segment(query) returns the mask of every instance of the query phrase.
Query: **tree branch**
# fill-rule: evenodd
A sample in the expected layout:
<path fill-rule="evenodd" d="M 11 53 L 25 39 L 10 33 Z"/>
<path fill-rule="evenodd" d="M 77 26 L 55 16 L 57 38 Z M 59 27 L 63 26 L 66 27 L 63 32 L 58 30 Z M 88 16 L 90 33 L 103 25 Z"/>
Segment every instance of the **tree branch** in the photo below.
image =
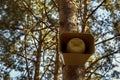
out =
<path fill-rule="evenodd" d="M 88 1 L 89 0 L 84 0 L 84 13 L 82 26 L 82 33 L 83 33 L 87 22 L 86 18 L 87 20 L 87 17 L 88 13 L 87 15 L 88 9 L 87 11 L 88 3 L 87 5 Z"/>
<path fill-rule="evenodd" d="M 28 80 L 31 80 L 29 70 L 28 60 L 26 59 L 27 58 L 27 50 L 26 47 L 27 49 L 26 42 L 27 35 L 25 35 L 25 55 L 26 58 L 25 58 L 26 64 L 26 68 L 28 75 L 27 74 Z"/>
<path fill-rule="evenodd" d="M 96 10 L 107 0 L 103 0 L 103 1 L 100 5 L 96 6 L 98 7 L 92 11 L 91 14 L 90 13 L 86 19 L 87 21 L 91 15 L 93 15 Z"/>
<path fill-rule="evenodd" d="M 103 43 L 104 43 L 117 37 L 120 36 L 120 34 L 119 34 L 115 36 L 106 40 L 104 40 L 95 44 L 96 45 Z"/>
<path fill-rule="evenodd" d="M 86 20 L 85 18 L 83 25 L 86 21 L 87 23 L 87 21 L 89 18 L 90 17 L 91 17 L 98 8 L 107 0 L 103 0 L 103 1 L 99 6 L 98 4 L 97 8 L 92 11 L 91 14 L 90 13 L 87 17 L 86 15 Z M 85 29 L 85 25 L 84 24 L 82 31 L 83 33 Z"/>
<path fill-rule="evenodd" d="M 116 51 L 115 51 L 109 54 L 107 54 L 97 59 L 97 60 L 90 64 L 90 66 L 85 70 L 88 70 L 90 68 L 100 60 L 109 56 L 116 54 L 119 50 L 118 50 Z"/>

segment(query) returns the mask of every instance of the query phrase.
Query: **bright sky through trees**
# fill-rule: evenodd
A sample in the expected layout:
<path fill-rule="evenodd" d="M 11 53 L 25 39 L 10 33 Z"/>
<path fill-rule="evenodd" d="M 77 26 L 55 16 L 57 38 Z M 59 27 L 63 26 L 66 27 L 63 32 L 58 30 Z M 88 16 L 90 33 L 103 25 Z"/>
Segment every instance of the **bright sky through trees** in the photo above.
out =
<path fill-rule="evenodd" d="M 7 76 L 11 77 L 12 78 L 20 80 L 20 79 L 25 80 L 34 80 L 35 73 L 37 73 L 37 68 L 39 71 L 39 77 L 41 80 L 46 79 L 54 80 L 55 75 L 54 73 L 57 67 L 56 63 L 57 49 L 57 39 L 59 24 L 59 9 L 58 0 L 1 0 L 0 3 L 0 79 L 4 79 L 6 80 Z M 83 20 L 84 18 L 84 11 L 87 11 L 87 13 L 89 17 L 86 24 L 85 24 L 92 33 L 95 38 L 95 42 L 96 50 L 95 52 L 87 62 L 88 66 L 86 68 L 86 78 L 97 80 L 114 80 L 119 80 L 120 78 L 120 54 L 119 56 L 120 50 L 120 30 L 118 24 L 120 21 L 120 0 L 88 0 L 88 4 L 83 3 L 86 0 L 73 0 L 76 1 L 71 3 L 73 3 L 77 6 L 78 10 L 78 26 L 82 29 Z M 85 5 L 88 5 L 87 10 L 83 10 L 85 9 Z M 60 74 L 61 75 L 62 73 L 61 74 L 62 69 L 60 69 Z M 39 64 L 39 66 L 36 65 Z M 60 67 L 61 68 L 62 64 Z M 59 77 L 62 78 L 61 76 Z"/>

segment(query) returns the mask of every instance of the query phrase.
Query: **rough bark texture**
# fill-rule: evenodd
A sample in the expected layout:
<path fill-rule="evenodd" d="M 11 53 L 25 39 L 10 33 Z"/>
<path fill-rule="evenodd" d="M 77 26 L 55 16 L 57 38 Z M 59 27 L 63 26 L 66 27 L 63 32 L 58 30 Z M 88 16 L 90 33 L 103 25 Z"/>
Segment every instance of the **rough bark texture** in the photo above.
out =
<path fill-rule="evenodd" d="M 60 23 L 60 34 L 68 32 L 78 32 L 78 28 L 77 21 L 78 23 L 77 16 L 77 9 L 73 1 L 75 0 L 59 0 L 59 9 Z M 85 80 L 83 79 L 84 73 L 83 74 L 84 70 L 84 69 L 78 65 L 65 65 L 63 68 L 63 80 Z"/>
<path fill-rule="evenodd" d="M 83 67 L 76 65 L 72 66 L 74 65 L 65 65 L 67 66 L 63 67 L 63 80 L 84 80 L 84 67 Z"/>
<path fill-rule="evenodd" d="M 73 0 L 59 0 L 59 8 L 60 22 L 60 33 L 71 32 L 78 32 L 77 19 L 77 15 L 76 17 L 77 13 L 77 7 L 76 9 L 74 2 L 73 4 Z"/>

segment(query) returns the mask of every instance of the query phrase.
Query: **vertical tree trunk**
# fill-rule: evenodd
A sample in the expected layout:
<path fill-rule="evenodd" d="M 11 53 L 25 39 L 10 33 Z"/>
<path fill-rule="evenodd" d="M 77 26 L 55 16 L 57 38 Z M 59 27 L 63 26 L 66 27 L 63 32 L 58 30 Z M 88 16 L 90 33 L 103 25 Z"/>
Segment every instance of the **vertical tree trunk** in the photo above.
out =
<path fill-rule="evenodd" d="M 38 47 L 36 56 L 37 60 L 36 59 L 35 67 L 34 80 L 41 80 L 39 78 L 40 66 L 41 53 L 42 42 L 40 41 L 39 43 L 39 47 Z M 41 37 L 42 33 L 40 30 L 40 34 L 41 33 L 39 37 L 40 39 L 41 40 L 42 40 L 42 35 Z"/>
<path fill-rule="evenodd" d="M 35 65 L 35 71 L 34 80 L 40 80 L 39 76 L 40 74 L 39 75 L 40 70 L 40 66 L 41 58 L 41 51 L 43 40 L 42 42 L 43 38 L 44 31 L 40 30 L 39 33 L 39 41 L 38 45 L 39 43 L 38 47 L 39 46 L 37 50 L 36 58 L 37 58 Z M 42 21 L 45 21 L 45 14 L 44 16 L 45 13 L 43 9 L 42 14 L 42 18 L 43 16 Z M 46 27 L 44 26 L 46 25 L 42 24 L 42 28 Z"/>
<path fill-rule="evenodd" d="M 77 21 L 78 23 L 77 14 L 77 8 L 74 3 L 73 1 L 75 0 L 59 0 L 59 9 L 60 23 L 60 34 L 68 32 L 78 32 L 78 28 Z M 84 73 L 83 75 L 84 70 L 81 66 L 77 65 L 65 65 L 63 68 L 63 80 L 85 80 L 83 79 Z"/>
<path fill-rule="evenodd" d="M 74 3 L 72 2 L 75 0 L 59 0 L 59 9 L 60 23 L 60 33 L 71 32 L 78 32 L 78 28 L 77 23 L 78 19 L 77 21 L 77 9 Z"/>
<path fill-rule="evenodd" d="M 56 55 L 55 68 L 54 77 L 55 75 L 54 80 L 59 80 L 59 76 L 60 70 L 59 72 L 60 68 L 60 64 L 59 57 L 60 56 L 59 53 L 60 55 L 59 50 L 59 44 L 58 46 L 59 42 L 58 35 L 56 35 L 56 43 L 57 41 L 56 46 Z M 58 34 L 58 30 L 57 33 L 55 34 Z"/>

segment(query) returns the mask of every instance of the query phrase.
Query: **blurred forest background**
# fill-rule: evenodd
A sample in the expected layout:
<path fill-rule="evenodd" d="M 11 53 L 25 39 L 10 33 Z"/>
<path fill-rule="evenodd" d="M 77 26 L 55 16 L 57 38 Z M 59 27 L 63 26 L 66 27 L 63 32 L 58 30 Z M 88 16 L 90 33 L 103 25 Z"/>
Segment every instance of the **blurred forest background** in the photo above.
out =
<path fill-rule="evenodd" d="M 34 77 L 39 77 L 39 80 L 62 80 L 62 65 L 59 59 L 58 46 L 59 24 L 59 9 L 58 0 L 0 0 L 0 80 L 33 80 L 37 79 Z M 85 66 L 86 69 L 85 74 L 86 79 L 91 80 L 120 80 L 120 0 L 87 0 L 87 5 L 85 2 L 86 0 L 71 0 L 76 6 L 78 9 L 78 22 L 79 30 L 81 31 L 82 26 L 83 22 L 83 16 L 88 16 L 86 20 L 87 20 L 87 23 L 85 24 L 94 37 L 95 39 L 95 45 L 96 49 L 95 52 L 89 59 Z M 59 78 L 55 78 L 58 77 L 59 75 Z"/>

